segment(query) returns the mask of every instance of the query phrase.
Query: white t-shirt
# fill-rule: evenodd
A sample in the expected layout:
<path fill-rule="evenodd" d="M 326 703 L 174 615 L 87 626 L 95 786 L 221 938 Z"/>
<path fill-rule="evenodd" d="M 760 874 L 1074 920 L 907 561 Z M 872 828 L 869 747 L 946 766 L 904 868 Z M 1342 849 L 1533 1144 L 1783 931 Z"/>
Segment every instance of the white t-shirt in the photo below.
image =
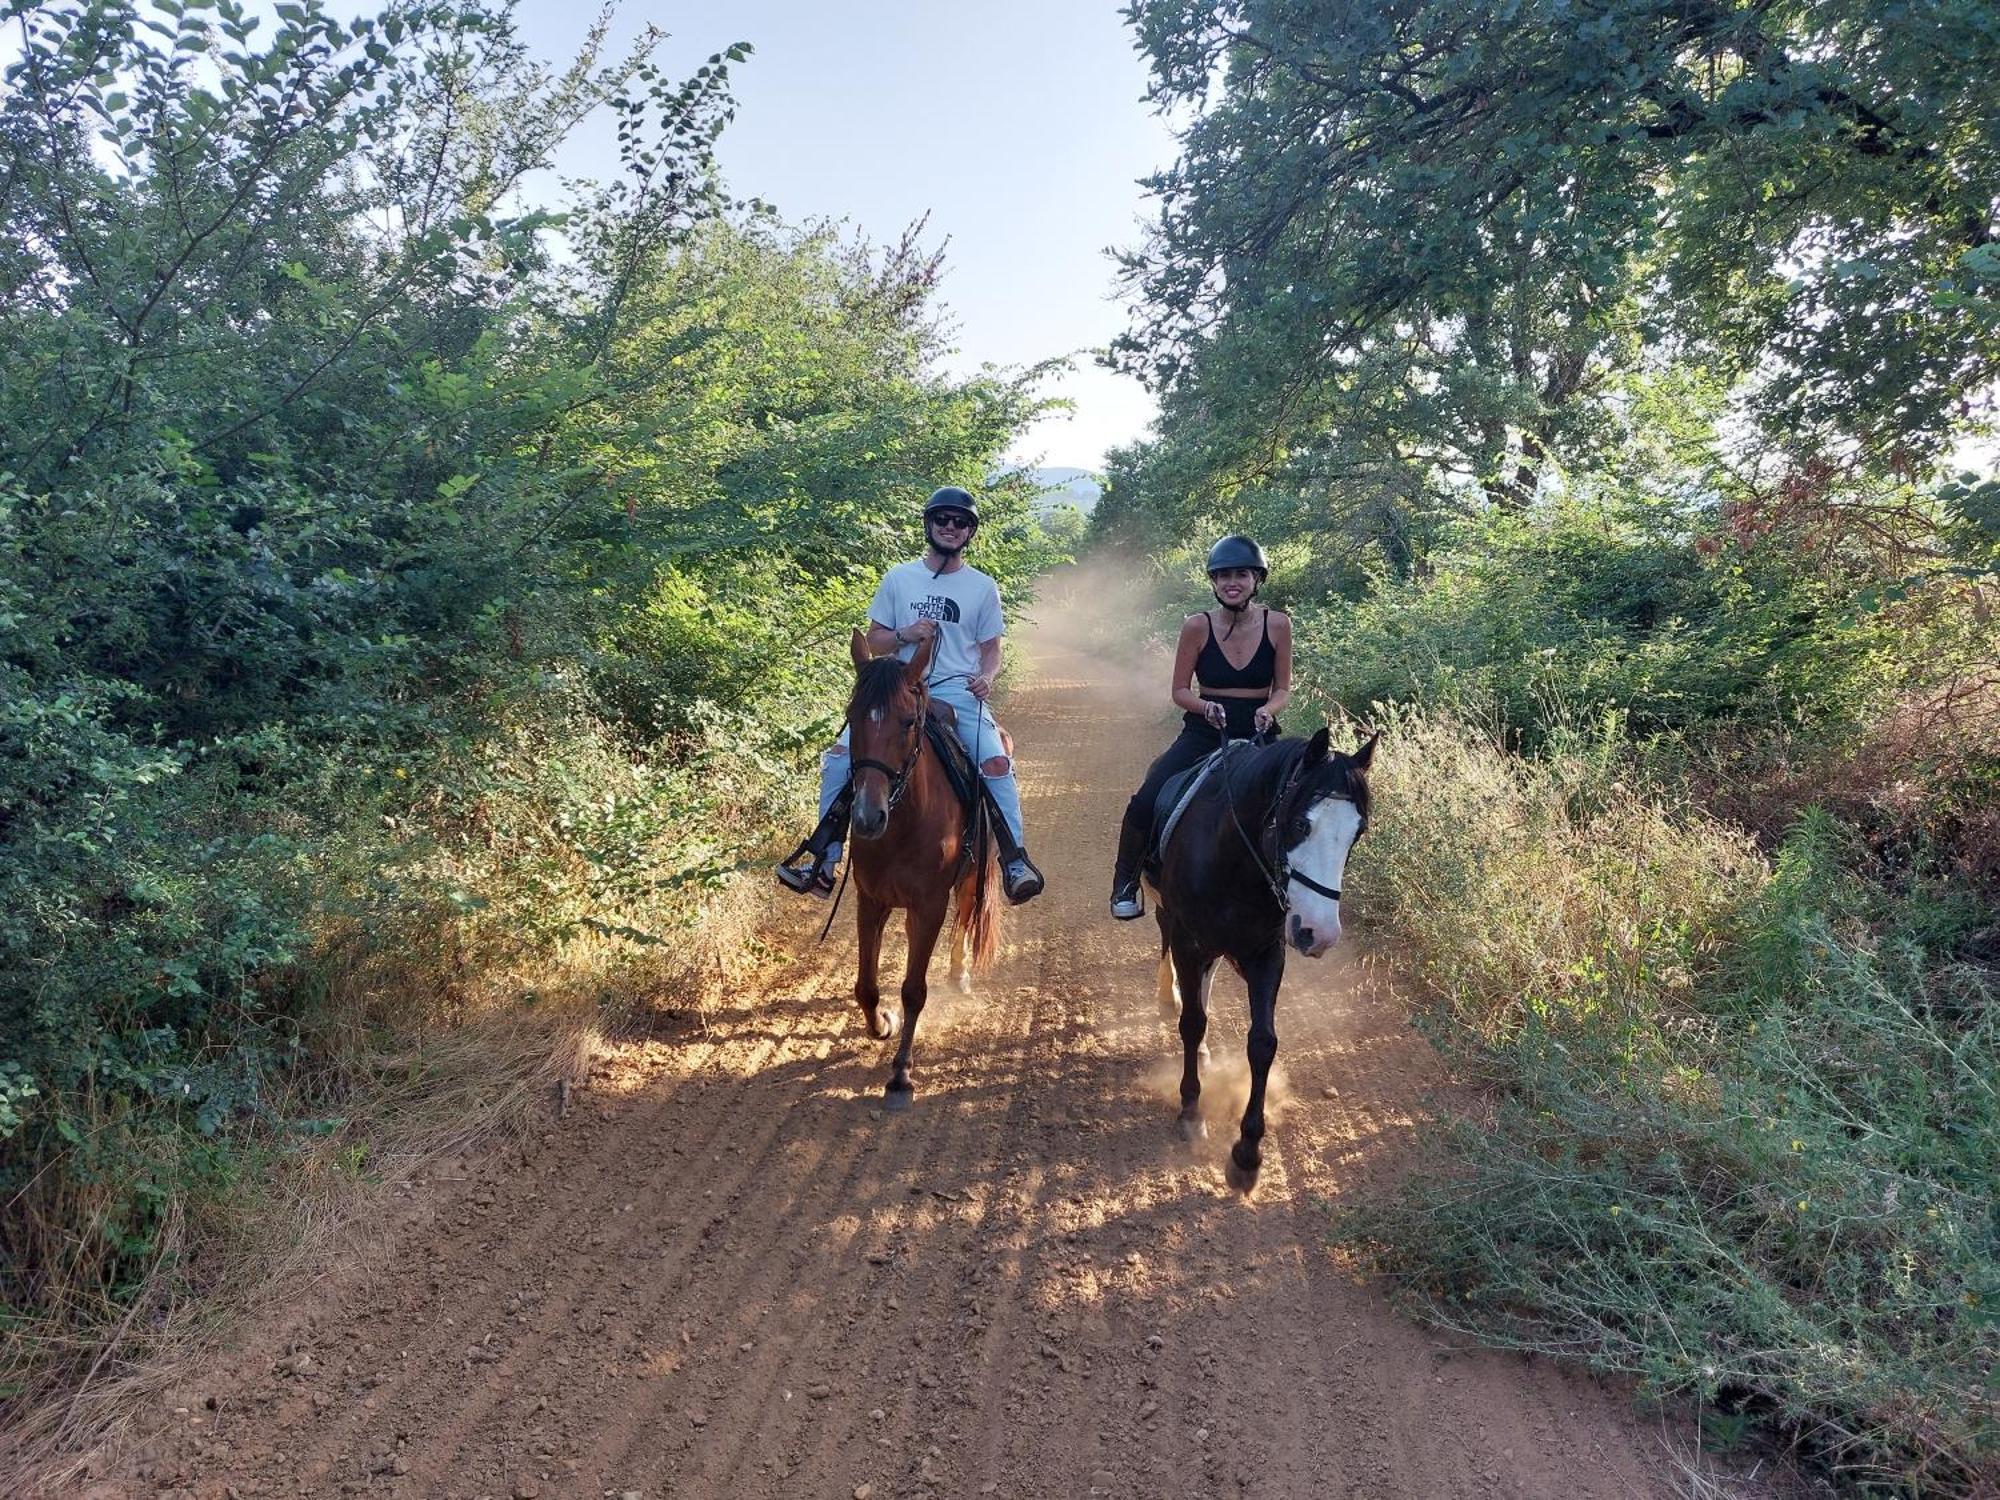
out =
<path fill-rule="evenodd" d="M 930 675 L 933 681 L 979 671 L 978 646 L 1003 635 L 1005 627 L 997 583 L 987 574 L 968 565 L 936 575 L 920 560 L 890 568 L 878 588 L 868 612 L 873 622 L 891 629 L 904 629 L 920 618 L 938 621 L 937 649 Z M 917 642 L 899 647 L 898 660 L 909 661 L 917 649 Z"/>

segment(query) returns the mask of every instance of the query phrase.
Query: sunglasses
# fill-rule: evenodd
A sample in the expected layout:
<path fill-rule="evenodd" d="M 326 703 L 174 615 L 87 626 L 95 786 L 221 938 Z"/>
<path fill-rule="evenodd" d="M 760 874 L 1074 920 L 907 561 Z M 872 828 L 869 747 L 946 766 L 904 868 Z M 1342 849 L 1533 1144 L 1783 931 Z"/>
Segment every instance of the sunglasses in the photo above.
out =
<path fill-rule="evenodd" d="M 977 525 L 973 518 L 963 513 L 939 511 L 932 514 L 932 522 L 939 526 L 957 530 L 971 529 Z"/>

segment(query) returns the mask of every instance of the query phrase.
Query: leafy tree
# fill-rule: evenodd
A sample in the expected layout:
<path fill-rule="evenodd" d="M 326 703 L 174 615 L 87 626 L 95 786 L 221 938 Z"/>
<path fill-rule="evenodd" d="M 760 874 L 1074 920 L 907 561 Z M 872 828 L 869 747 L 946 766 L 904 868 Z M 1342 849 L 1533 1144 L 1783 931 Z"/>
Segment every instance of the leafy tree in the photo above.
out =
<path fill-rule="evenodd" d="M 400 4 L 350 23 L 307 0 L 256 17 L 235 0 L 14 2 L 0 108 L 0 200 L 12 232 L 0 248 L 0 1329 L 33 1328 L 11 1314 L 125 1296 L 161 1252 L 160 1230 L 189 1191 L 238 1171 L 233 1136 L 273 1117 L 273 1075 L 339 1077 L 328 1056 L 366 1028 L 325 1012 L 311 976 L 335 933 L 363 952 L 439 927 L 513 956 L 590 928 L 638 936 L 683 887 L 710 888 L 785 804 L 781 778 L 847 674 L 814 654 L 865 602 L 862 580 L 914 546 L 916 498 L 944 478 L 976 484 L 1034 407 L 1030 375 L 941 376 L 933 257 L 912 237 L 883 251 L 784 226 L 725 193 L 712 162 L 739 43 L 675 81 L 650 61 L 657 33 L 607 59 L 601 18 L 563 69 L 528 56 L 502 3 Z M 522 207 L 520 186 L 586 111 L 617 113 L 618 171 L 560 215 Z M 1003 485 L 984 558 L 1015 583 L 1050 550 Z"/>
<path fill-rule="evenodd" d="M 1152 240 L 1126 262 L 1145 305 L 1119 356 L 1162 388 L 1164 445 L 1209 483 L 1276 482 L 1345 510 L 1527 503 L 1557 465 L 1588 465 L 1626 440 L 1624 381 L 1689 361 L 1748 389 L 1755 417 L 1787 445 L 1911 471 L 1942 451 L 2000 365 L 2000 268 L 1990 184 L 2000 173 L 2000 121 L 1986 103 L 2000 74 L 2000 24 L 1982 0 L 1902 4 L 1525 0 L 1401 0 L 1138 0 L 1128 12 L 1154 65 L 1156 102 L 1194 110 L 1178 165 L 1153 180 L 1162 208 Z"/>

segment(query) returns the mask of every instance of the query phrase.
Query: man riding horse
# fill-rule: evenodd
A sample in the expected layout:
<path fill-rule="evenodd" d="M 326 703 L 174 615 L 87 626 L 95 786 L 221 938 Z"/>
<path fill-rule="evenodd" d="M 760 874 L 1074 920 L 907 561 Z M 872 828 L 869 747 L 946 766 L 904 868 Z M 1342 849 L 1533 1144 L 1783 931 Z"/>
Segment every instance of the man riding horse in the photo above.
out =
<path fill-rule="evenodd" d="M 1000 849 L 1001 884 L 1009 901 L 1017 905 L 1040 893 L 1045 882 L 1024 848 L 1020 796 L 1010 751 L 986 703 L 1000 667 L 1004 623 L 998 586 L 991 576 L 966 563 L 962 554 L 977 532 L 980 517 L 973 496 L 961 488 L 943 486 L 930 495 L 923 512 L 927 548 L 923 558 L 895 566 L 883 577 L 870 606 L 866 648 L 876 656 L 892 653 L 907 663 L 927 640 L 936 640 L 926 681 L 931 702 L 948 705 L 956 714 L 955 734 L 979 768 Z M 822 757 L 820 823 L 796 852 L 776 868 L 777 878 L 790 890 L 825 897 L 832 893 L 850 809 L 849 731 L 845 729 Z"/>

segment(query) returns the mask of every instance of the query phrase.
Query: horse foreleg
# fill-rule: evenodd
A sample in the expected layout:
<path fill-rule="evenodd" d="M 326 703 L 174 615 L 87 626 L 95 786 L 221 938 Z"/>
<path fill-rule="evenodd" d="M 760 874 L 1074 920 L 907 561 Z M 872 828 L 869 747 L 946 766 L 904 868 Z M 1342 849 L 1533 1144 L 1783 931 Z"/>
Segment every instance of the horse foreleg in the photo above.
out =
<path fill-rule="evenodd" d="M 914 1035 L 927 999 L 927 970 L 945 917 L 946 903 L 941 899 L 933 907 L 909 909 L 906 914 L 908 961 L 901 992 L 904 1014 L 900 1044 L 893 1060 L 891 1079 L 885 1089 L 885 1108 L 895 1112 L 907 1109 L 913 1101 L 911 1058 Z"/>
<path fill-rule="evenodd" d="M 1208 1022 L 1209 981 L 1214 960 L 1187 943 L 1174 943 L 1171 952 L 1180 994 L 1179 1032 L 1183 1043 L 1184 1065 L 1180 1090 L 1182 1105 L 1178 1122 L 1183 1138 L 1192 1141 L 1206 1134 L 1200 1114 L 1201 1062 L 1205 1054 L 1205 1038 Z"/>
<path fill-rule="evenodd" d="M 863 893 L 857 884 L 856 891 L 857 911 L 858 967 L 855 996 L 862 1010 L 871 1035 L 879 1039 L 886 1039 L 894 1034 L 900 1018 L 892 1012 L 884 1015 L 880 1009 L 880 991 L 877 977 L 882 937 L 890 909 L 887 904 Z"/>
<path fill-rule="evenodd" d="M 1231 1184 L 1246 1194 L 1254 1188 L 1262 1165 L 1261 1142 L 1265 1133 L 1265 1096 L 1270 1071 L 1279 1047 L 1275 1025 L 1275 1005 L 1285 965 L 1285 949 L 1278 942 L 1263 953 L 1241 963 L 1249 993 L 1250 1028 L 1247 1049 L 1252 1083 L 1237 1142 L 1232 1146 L 1226 1171 Z"/>

